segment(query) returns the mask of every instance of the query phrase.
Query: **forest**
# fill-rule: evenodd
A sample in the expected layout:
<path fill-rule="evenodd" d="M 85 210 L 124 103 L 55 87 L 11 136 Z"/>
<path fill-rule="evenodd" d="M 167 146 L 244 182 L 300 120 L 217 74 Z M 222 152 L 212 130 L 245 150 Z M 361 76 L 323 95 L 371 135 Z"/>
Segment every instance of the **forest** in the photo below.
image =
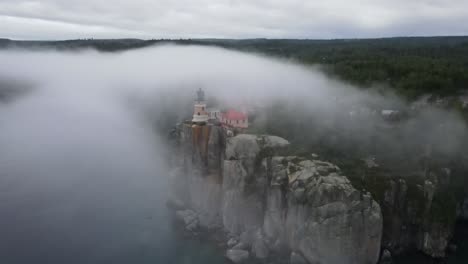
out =
<path fill-rule="evenodd" d="M 16 41 L 5 39 L 0 39 L 0 49 L 15 47 L 26 49 L 36 49 L 53 48 L 61 50 L 91 48 L 107 52 L 114 52 L 166 43 L 173 43 L 181 45 L 208 45 L 249 52 L 257 53 L 291 60 L 308 65 L 321 65 L 322 69 L 332 76 L 347 81 L 365 88 L 376 87 L 388 87 L 395 90 L 399 94 L 411 100 L 428 93 L 440 96 L 458 95 L 468 89 L 468 37 L 397 37 L 399 38 L 318 40 L 300 39 L 186 39 L 173 40 L 163 39 L 144 40 L 134 39 L 86 39 L 59 41 Z"/>
<path fill-rule="evenodd" d="M 430 107 L 412 109 L 413 103 L 402 109 L 397 108 L 403 115 L 397 120 L 387 120 L 380 113 L 387 106 L 374 103 L 360 114 L 350 115 L 356 104 L 344 101 L 342 105 L 329 104 L 330 109 L 305 102 L 281 98 L 257 108 L 249 118 L 250 126 L 247 133 L 276 135 L 287 139 L 291 144 L 284 154 L 294 156 L 326 160 L 338 165 L 356 189 L 369 192 L 381 206 L 385 219 L 397 219 L 385 223 L 383 238 L 394 253 L 400 252 L 398 238 L 393 236 L 393 224 L 407 228 L 405 233 L 418 234 L 433 230 L 437 227 L 454 230 L 460 206 L 467 196 L 468 146 L 468 136 L 465 123 L 460 124 L 459 116 Z M 204 45 L 270 56 L 307 65 L 318 66 L 332 76 L 366 89 L 386 87 L 411 100 L 426 93 L 446 97 L 457 96 L 465 92 L 468 85 L 468 37 L 430 37 L 426 38 L 402 38 L 338 40 L 290 40 L 252 39 L 240 40 L 214 39 L 156 40 L 121 39 L 89 39 L 58 41 L 16 41 L 0 38 L 0 49 L 14 49 L 75 51 L 85 49 L 94 49 L 104 52 L 117 52 L 169 43 L 180 45 Z M 1 80 L 0 85 L 0 103 L 8 102 L 29 91 L 29 84 L 22 84 L 21 89 L 12 86 L 21 84 L 16 80 Z M 169 114 L 152 120 L 159 132 L 167 134 L 179 116 L 173 111 Z M 394 191 L 401 187 L 401 203 L 388 203 L 388 190 Z M 158 106 L 173 110 L 174 102 L 161 95 Z M 435 185 L 429 205 L 427 188 Z M 468 119 L 468 110 L 465 105 L 460 112 Z M 185 98 L 175 105 L 186 105 Z M 186 112 L 190 113 L 191 102 Z M 411 243 L 409 247 L 417 247 Z"/>

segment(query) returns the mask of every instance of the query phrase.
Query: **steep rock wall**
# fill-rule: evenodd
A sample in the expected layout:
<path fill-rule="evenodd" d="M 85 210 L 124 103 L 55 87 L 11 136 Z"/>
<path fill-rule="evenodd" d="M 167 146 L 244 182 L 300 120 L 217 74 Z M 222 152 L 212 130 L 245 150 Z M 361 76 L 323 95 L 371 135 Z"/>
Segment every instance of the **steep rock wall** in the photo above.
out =
<path fill-rule="evenodd" d="M 440 205 L 434 205 L 434 198 L 438 187 L 429 180 L 425 180 L 423 184 L 408 183 L 403 179 L 397 180 L 389 180 L 384 194 L 384 198 L 382 202 L 382 210 L 385 217 L 383 246 L 389 249 L 394 253 L 398 254 L 414 248 L 432 257 L 440 258 L 445 256 L 447 247 L 452 236 L 455 221 L 455 214 L 452 221 L 445 212 L 440 212 Z M 442 201 L 446 207 L 450 206 L 448 201 Z"/>
<path fill-rule="evenodd" d="M 379 257 L 382 228 L 382 218 L 379 205 L 366 193 L 362 193 L 353 188 L 348 179 L 342 175 L 338 167 L 327 162 L 296 157 L 280 156 L 282 150 L 290 144 L 286 140 L 273 136 L 241 135 L 227 138 L 222 128 L 215 126 L 196 126 L 182 125 L 178 134 L 178 156 L 183 158 L 174 177 L 177 183 L 178 198 L 183 199 L 199 216 L 201 226 L 209 228 L 220 227 L 228 233 L 235 241 L 239 240 L 240 244 L 233 247 L 251 250 L 253 255 L 263 259 L 270 252 L 292 252 L 294 257 L 302 256 L 310 263 L 376 263 Z"/>
<path fill-rule="evenodd" d="M 382 227 L 382 218 L 379 205 L 367 194 L 363 194 L 354 189 L 346 177 L 340 175 L 339 169 L 334 165 L 326 162 L 315 160 L 302 160 L 296 157 L 272 157 L 270 162 L 266 161 L 267 169 L 267 174 L 271 173 L 270 190 L 268 194 L 264 228 L 266 235 L 276 241 L 285 241 L 292 250 L 300 252 L 312 263 L 375 263 L 379 256 Z"/>
<path fill-rule="evenodd" d="M 183 124 L 179 127 L 177 138 L 178 141 L 175 158 L 177 162 L 173 177 L 173 187 L 175 199 L 180 199 L 184 201 L 193 209 L 198 213 L 201 225 L 211 228 L 222 226 L 221 210 L 223 193 L 222 192 L 222 162 L 224 159 L 224 145 L 225 139 L 224 134 L 221 128 L 216 126 L 192 126 Z"/>

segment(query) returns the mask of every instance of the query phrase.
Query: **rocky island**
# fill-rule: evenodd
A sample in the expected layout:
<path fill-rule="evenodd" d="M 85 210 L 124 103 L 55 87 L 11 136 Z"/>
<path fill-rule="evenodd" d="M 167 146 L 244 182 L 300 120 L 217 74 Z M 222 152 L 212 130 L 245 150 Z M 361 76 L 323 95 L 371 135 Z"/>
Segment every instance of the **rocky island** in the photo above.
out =
<path fill-rule="evenodd" d="M 328 159 L 313 153 L 315 147 L 321 156 L 324 152 L 319 144 L 309 144 L 306 152 L 302 151 L 296 139 L 292 145 L 286 138 L 255 132 L 255 128 L 248 130 L 250 125 L 248 112 L 235 110 L 221 111 L 215 108 L 207 108 L 203 90 L 198 89 L 194 106 L 193 119 L 177 125 L 171 134 L 173 139 L 172 176 L 172 196 L 169 201 L 176 217 L 190 233 L 216 233 L 218 241 L 226 251 L 225 256 L 233 262 L 255 259 L 270 263 L 303 263 L 390 263 L 407 253 L 417 253 L 433 259 L 441 260 L 457 250 L 456 237 L 457 221 L 463 223 L 468 211 L 466 196 L 460 190 L 465 169 L 458 163 L 448 163 L 436 155 L 423 142 L 412 151 L 415 155 L 406 165 L 413 164 L 409 169 L 396 163 L 391 167 L 380 166 L 373 157 L 356 160 L 356 152 L 341 160 L 338 155 L 327 155 Z M 383 118 L 380 126 L 391 132 L 398 120 Z M 281 129 L 285 130 L 295 126 L 291 124 Z M 334 138 L 333 132 L 326 137 Z M 386 146 L 388 152 L 393 148 Z"/>
<path fill-rule="evenodd" d="M 240 134 L 229 138 L 222 127 L 214 125 L 196 125 L 186 123 L 178 126 L 176 133 L 175 161 L 176 167 L 172 175 L 173 197 L 170 202 L 176 209 L 176 217 L 184 223 L 186 228 L 193 231 L 199 228 L 225 233 L 226 257 L 235 262 L 240 262 L 249 258 L 266 259 L 272 256 L 287 255 L 291 263 L 375 263 L 379 260 L 383 221 L 379 204 L 367 193 L 356 190 L 336 165 L 311 157 L 284 156 L 289 144 L 287 140 L 275 136 Z"/>

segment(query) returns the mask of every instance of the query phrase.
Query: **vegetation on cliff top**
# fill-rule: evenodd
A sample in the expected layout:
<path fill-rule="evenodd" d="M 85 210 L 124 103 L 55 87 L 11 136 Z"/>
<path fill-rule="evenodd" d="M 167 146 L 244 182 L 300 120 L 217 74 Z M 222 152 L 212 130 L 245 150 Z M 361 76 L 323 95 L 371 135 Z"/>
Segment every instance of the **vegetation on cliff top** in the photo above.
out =
<path fill-rule="evenodd" d="M 362 120 L 354 119 L 349 123 L 346 110 L 342 116 L 334 116 L 333 122 L 323 125 L 325 116 L 315 115 L 313 111 L 306 111 L 303 106 L 281 102 L 275 102 L 260 111 L 249 129 L 249 133 L 271 134 L 283 137 L 290 141 L 291 145 L 287 154 L 308 157 L 314 153 L 319 155 L 321 159 L 330 161 L 338 165 L 356 189 L 370 192 L 374 198 L 382 205 L 386 204 L 385 196 L 391 189 L 392 182 L 398 184 L 402 180 L 407 189 L 404 195 L 405 206 L 420 219 L 424 218 L 436 223 L 453 224 L 456 216 L 457 202 L 462 200 L 465 194 L 466 181 L 465 176 L 468 171 L 464 161 L 466 157 L 465 147 L 468 143 L 466 135 L 459 144 L 453 147 L 450 152 L 446 151 L 449 144 L 445 128 L 442 127 L 442 134 L 436 131 L 444 119 L 432 116 L 428 119 L 414 116 L 414 120 L 405 121 L 389 126 L 384 119 L 372 119 L 373 126 L 366 126 L 371 122 L 367 119 Z M 436 186 L 430 207 L 426 208 L 429 203 L 424 188 L 426 179 Z M 367 163 L 369 159 L 375 161 L 375 168 Z"/>

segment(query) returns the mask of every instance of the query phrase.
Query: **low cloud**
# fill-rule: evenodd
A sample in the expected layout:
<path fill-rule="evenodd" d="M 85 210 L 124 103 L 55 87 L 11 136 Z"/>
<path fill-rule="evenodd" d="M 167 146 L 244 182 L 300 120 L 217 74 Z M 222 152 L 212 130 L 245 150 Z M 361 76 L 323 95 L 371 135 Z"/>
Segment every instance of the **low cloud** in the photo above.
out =
<path fill-rule="evenodd" d="M 323 2 L 311 1 L 276 1 L 272 0 L 238 1 L 225 0 L 219 1 L 207 0 L 197 1 L 193 0 L 173 1 L 164 0 L 152 1 L 143 0 L 110 2 L 102 0 L 67 1 L 63 0 L 25 1 L 4 0 L 0 4 L 0 30 L 5 38 L 25 39 L 106 38 L 212 38 L 254 38 L 258 37 L 279 38 L 344 38 L 431 35 L 456 35 L 468 33 L 468 4 L 461 0 L 452 1 L 434 0 L 402 1 L 368 0 L 357 3 L 347 1 L 335 0 Z"/>
<path fill-rule="evenodd" d="M 21 88 L 21 82 L 27 83 L 31 90 L 9 101 L 0 102 L 0 188 L 2 218 L 0 222 L 0 253 L 8 263 L 40 262 L 71 263 L 126 263 L 137 260 L 168 262 L 166 258 L 187 253 L 174 253 L 181 248 L 170 231 L 164 207 L 169 169 L 167 165 L 167 129 L 173 124 L 191 116 L 194 91 L 200 87 L 204 88 L 208 97 L 215 97 L 224 104 L 242 102 L 266 108 L 271 102 L 279 100 L 292 104 L 292 109 L 301 109 L 318 127 L 334 120 L 350 131 L 349 138 L 357 138 L 353 143 L 366 139 L 366 132 L 372 132 L 377 118 L 364 116 L 360 119 L 349 119 L 349 112 L 370 104 L 388 107 L 406 107 L 406 103 L 395 96 L 370 93 L 328 78 L 314 68 L 305 68 L 289 62 L 215 48 L 188 46 L 159 46 L 119 53 L 105 54 L 90 50 L 71 52 L 2 50 L 0 54 L 0 71 L 4 80 L 14 80 Z M 457 115 L 438 110 L 436 115 L 423 115 L 404 128 L 409 130 L 404 141 L 396 137 L 397 142 L 410 142 L 416 135 L 431 135 L 431 142 L 439 142 L 453 153 L 460 144 L 460 135 L 466 134 L 466 128 Z M 450 140 L 441 132 L 435 119 L 449 121 L 453 125 Z M 313 138 L 317 136 L 311 129 L 302 133 Z M 291 112 L 292 119 L 301 112 Z M 0 85 L 11 87 L 8 81 Z"/>

